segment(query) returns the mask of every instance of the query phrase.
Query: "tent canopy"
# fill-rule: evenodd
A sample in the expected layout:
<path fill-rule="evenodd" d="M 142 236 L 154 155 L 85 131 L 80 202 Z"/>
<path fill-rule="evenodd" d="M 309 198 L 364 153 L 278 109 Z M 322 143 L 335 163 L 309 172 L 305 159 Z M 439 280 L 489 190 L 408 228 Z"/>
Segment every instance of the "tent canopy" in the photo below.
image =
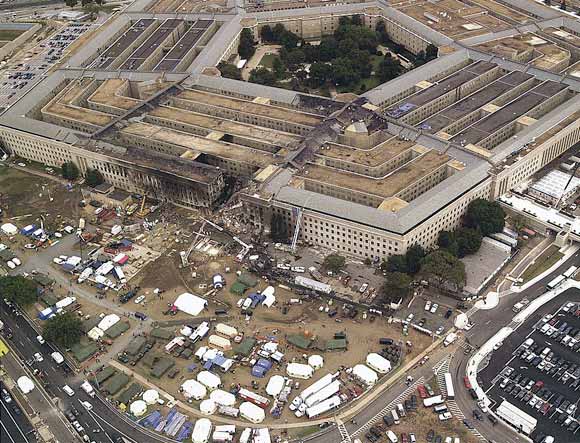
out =
<path fill-rule="evenodd" d="M 190 293 L 184 293 L 179 295 L 175 301 L 174 306 L 181 311 L 193 316 L 199 315 L 207 305 L 207 301 L 200 297 Z"/>

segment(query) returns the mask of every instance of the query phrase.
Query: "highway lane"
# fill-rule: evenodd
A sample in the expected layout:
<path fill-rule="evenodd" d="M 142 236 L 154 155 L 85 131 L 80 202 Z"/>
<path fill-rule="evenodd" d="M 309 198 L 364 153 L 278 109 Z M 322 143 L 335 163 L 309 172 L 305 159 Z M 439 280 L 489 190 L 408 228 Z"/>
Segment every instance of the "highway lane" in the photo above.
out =
<path fill-rule="evenodd" d="M 9 403 L 0 397 L 0 441 L 13 443 L 20 442 L 36 442 L 36 438 L 34 435 L 34 430 L 31 424 L 22 412 L 19 407 L 14 396 L 11 395 L 11 400 Z M 0 384 L 0 388 L 7 388 L 2 384 Z M 21 411 L 18 413 L 15 411 Z"/>

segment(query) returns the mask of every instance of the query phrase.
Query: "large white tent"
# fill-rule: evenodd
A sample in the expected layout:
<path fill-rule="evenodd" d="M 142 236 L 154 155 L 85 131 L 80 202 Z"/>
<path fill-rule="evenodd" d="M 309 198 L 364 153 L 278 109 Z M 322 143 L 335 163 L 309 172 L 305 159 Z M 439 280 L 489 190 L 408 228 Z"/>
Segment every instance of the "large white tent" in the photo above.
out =
<path fill-rule="evenodd" d="M 315 370 L 317 370 L 323 367 L 324 363 L 323 357 L 320 355 L 315 354 L 308 357 L 308 365 L 309 365 Z"/>
<path fill-rule="evenodd" d="M 196 400 L 200 400 L 204 398 L 207 394 L 207 390 L 205 386 L 196 380 L 191 379 L 185 381 L 181 386 L 183 393 L 186 398 L 192 398 Z"/>
<path fill-rule="evenodd" d="M 208 371 L 203 371 L 198 373 L 196 378 L 198 382 L 199 382 L 205 386 L 211 391 L 215 390 L 221 385 L 221 381 L 220 377 Z"/>
<path fill-rule="evenodd" d="M 152 405 L 157 403 L 160 397 L 158 391 L 154 389 L 149 389 L 143 393 L 142 399 L 146 402 L 147 405 Z"/>
<path fill-rule="evenodd" d="M 240 412 L 240 416 L 253 423 L 261 423 L 265 418 L 265 413 L 263 409 L 256 405 L 252 403 L 248 402 L 243 402 L 240 406 L 239 410 Z"/>
<path fill-rule="evenodd" d="M 29 377 L 25 376 L 20 376 L 17 381 L 17 384 L 19 388 L 23 393 L 23 394 L 27 394 L 33 390 L 35 386 L 33 382 Z"/>
<path fill-rule="evenodd" d="M 268 382 L 266 389 L 266 393 L 271 396 L 275 397 L 281 393 L 283 389 L 285 384 L 285 378 L 279 375 L 273 375 Z"/>
<path fill-rule="evenodd" d="M 138 417 L 144 415 L 147 410 L 147 404 L 142 400 L 135 400 L 130 406 L 130 411 L 134 416 Z"/>
<path fill-rule="evenodd" d="M 379 373 L 384 374 L 390 371 L 392 367 L 389 360 L 376 353 L 369 353 L 366 359 L 366 364 L 372 369 Z"/>
<path fill-rule="evenodd" d="M 105 331 L 120 321 L 120 317 L 116 314 L 110 314 L 103 317 L 103 318 L 98 324 L 97 326 L 100 330 Z"/>
<path fill-rule="evenodd" d="M 201 401 L 200 406 L 199 404 L 200 412 L 206 415 L 210 415 L 214 414 L 217 410 L 217 406 L 215 402 L 209 399 L 208 399 Z"/>
<path fill-rule="evenodd" d="M 235 405 L 236 399 L 235 395 L 220 389 L 217 389 L 210 393 L 210 399 L 218 405 L 223 406 L 230 406 L 230 407 Z"/>
<path fill-rule="evenodd" d="M 181 311 L 193 316 L 199 315 L 207 305 L 207 301 L 200 297 L 190 293 L 184 293 L 179 295 L 175 301 L 174 306 Z"/>
<path fill-rule="evenodd" d="M 358 364 L 352 369 L 352 373 L 354 377 L 358 379 L 366 385 L 370 387 L 376 383 L 378 379 L 376 372 L 371 369 L 363 364 Z"/>
<path fill-rule="evenodd" d="M 15 235 L 18 233 L 18 229 L 15 225 L 10 223 L 6 223 L 1 226 L 0 229 L 5 235 Z"/>
<path fill-rule="evenodd" d="M 289 363 L 287 366 L 287 374 L 291 377 L 304 379 L 308 379 L 312 377 L 314 370 L 311 366 L 305 364 L 297 363 Z"/>

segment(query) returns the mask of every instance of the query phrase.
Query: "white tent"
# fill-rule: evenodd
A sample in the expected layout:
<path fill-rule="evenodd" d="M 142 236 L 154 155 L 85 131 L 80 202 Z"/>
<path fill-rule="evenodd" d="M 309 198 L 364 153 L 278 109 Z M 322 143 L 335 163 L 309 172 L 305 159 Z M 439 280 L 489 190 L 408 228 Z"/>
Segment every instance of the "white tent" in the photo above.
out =
<path fill-rule="evenodd" d="M 352 373 L 354 377 L 358 379 L 366 385 L 370 387 L 376 383 L 378 379 L 376 372 L 371 369 L 363 364 L 358 364 L 352 369 Z"/>
<path fill-rule="evenodd" d="M 248 402 L 243 402 L 240 406 L 239 410 L 240 412 L 240 416 L 253 423 L 261 423 L 265 418 L 265 413 L 263 409 L 256 405 L 252 403 Z"/>
<path fill-rule="evenodd" d="M 240 443 L 271 443 L 271 440 L 269 430 L 266 428 L 245 428 L 242 432 L 240 438 Z"/>
<path fill-rule="evenodd" d="M 198 373 L 196 378 L 198 382 L 199 382 L 205 386 L 211 391 L 217 389 L 221 384 L 220 377 L 208 371 L 203 371 Z"/>
<path fill-rule="evenodd" d="M 223 323 L 218 323 L 216 326 L 216 332 L 219 334 L 228 338 L 232 338 L 238 335 L 238 333 L 237 329 L 233 327 Z"/>
<path fill-rule="evenodd" d="M 201 401 L 200 406 L 199 404 L 200 411 L 202 414 L 211 415 L 215 413 L 217 409 L 217 406 L 215 402 L 209 399 L 208 399 Z"/>
<path fill-rule="evenodd" d="M 191 379 L 192 380 L 187 380 L 181 385 L 181 389 L 184 395 L 187 399 L 192 398 L 196 400 L 200 400 L 204 398 L 207 394 L 207 390 L 205 386 L 199 382 L 195 380 Z"/>
<path fill-rule="evenodd" d="M 287 366 L 287 374 L 291 377 L 297 378 L 308 379 L 313 376 L 314 370 L 311 366 L 305 364 L 297 363 L 289 363 Z"/>
<path fill-rule="evenodd" d="M 147 404 L 142 400 L 135 400 L 130 406 L 130 411 L 134 416 L 138 417 L 144 415 L 147 410 Z"/>
<path fill-rule="evenodd" d="M 153 389 L 151 389 L 144 392 L 142 397 L 143 401 L 145 401 L 147 405 L 152 405 L 157 403 L 160 397 L 158 391 Z"/>
<path fill-rule="evenodd" d="M 97 327 L 103 331 L 105 331 L 120 321 L 120 317 L 116 314 L 109 314 L 104 317 L 99 323 Z"/>
<path fill-rule="evenodd" d="M 275 295 L 275 288 L 271 286 L 268 286 L 267 288 L 263 290 L 261 294 L 264 296 L 264 300 L 262 301 L 262 305 L 267 307 L 269 308 L 275 303 L 276 299 L 274 293 Z"/>
<path fill-rule="evenodd" d="M 456 318 L 454 324 L 455 327 L 459 329 L 463 329 L 469 324 L 469 320 L 468 316 L 464 313 L 460 313 Z"/>
<path fill-rule="evenodd" d="M 219 389 L 217 389 L 210 393 L 210 399 L 215 402 L 219 406 L 234 406 L 236 401 L 236 396 L 226 391 Z"/>
<path fill-rule="evenodd" d="M 372 369 L 379 373 L 384 374 L 390 371 L 392 368 L 391 364 L 389 360 L 376 353 L 369 353 L 366 359 L 366 364 Z"/>
<path fill-rule="evenodd" d="M 324 363 L 323 357 L 319 355 L 311 355 L 308 359 L 308 365 L 312 367 L 315 370 L 321 369 L 323 367 Z"/>
<path fill-rule="evenodd" d="M 15 235 L 18 233 L 18 229 L 15 225 L 10 223 L 6 223 L 1 226 L 0 229 L 5 235 Z"/>
<path fill-rule="evenodd" d="M 278 349 L 278 343 L 274 342 L 267 342 L 262 345 L 262 350 L 267 351 L 265 352 L 273 353 L 277 351 Z"/>
<path fill-rule="evenodd" d="M 202 298 L 190 293 L 184 293 L 179 295 L 175 301 L 174 306 L 181 311 L 193 316 L 199 315 L 207 305 L 207 301 Z"/>
<path fill-rule="evenodd" d="M 230 350 L 231 348 L 231 341 L 221 336 L 217 335 L 213 334 L 215 335 L 210 335 L 208 339 L 208 343 L 213 346 L 217 347 L 223 350 Z"/>
<path fill-rule="evenodd" d="M 180 334 L 184 336 L 188 337 L 193 333 L 193 329 L 191 327 L 187 326 L 183 326 L 181 330 L 180 329 Z"/>
<path fill-rule="evenodd" d="M 55 307 L 59 308 L 63 308 L 68 306 L 72 304 L 76 301 L 76 297 L 66 297 L 62 299 L 55 303 Z"/>
<path fill-rule="evenodd" d="M 282 391 L 284 387 L 285 383 L 284 377 L 277 375 L 273 375 L 269 380 L 266 389 L 266 393 L 271 396 L 274 397 L 278 396 Z"/>
<path fill-rule="evenodd" d="M 210 420 L 205 418 L 200 418 L 202 419 L 197 420 L 194 426 L 192 434 L 192 439 L 193 443 L 207 443 L 211 434 L 212 424 Z"/>
<path fill-rule="evenodd" d="M 100 339 L 104 336 L 104 332 L 100 329 L 97 327 L 92 328 L 87 334 L 88 337 L 93 340 L 96 341 Z"/>
<path fill-rule="evenodd" d="M 33 382 L 29 377 L 25 376 L 20 376 L 17 381 L 17 384 L 19 388 L 22 392 L 23 394 L 27 394 L 33 390 L 35 386 Z"/>

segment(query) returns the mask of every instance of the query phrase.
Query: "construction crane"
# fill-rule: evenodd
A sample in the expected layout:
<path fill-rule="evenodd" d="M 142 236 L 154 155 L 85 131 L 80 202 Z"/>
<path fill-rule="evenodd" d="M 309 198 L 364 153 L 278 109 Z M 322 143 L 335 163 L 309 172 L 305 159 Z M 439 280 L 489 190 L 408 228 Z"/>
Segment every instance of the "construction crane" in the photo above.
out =
<path fill-rule="evenodd" d="M 146 195 L 143 195 L 140 209 L 137 213 L 138 216 L 142 218 L 146 217 L 149 213 L 149 209 L 147 208 L 146 210 L 145 206 L 146 200 Z"/>
<path fill-rule="evenodd" d="M 205 235 L 203 229 L 205 226 L 206 222 L 204 221 L 198 232 L 194 232 L 196 235 L 191 243 L 189 248 L 182 257 L 182 263 L 184 267 L 188 265 L 189 264 L 188 259 L 192 252 L 195 246 L 196 245 L 200 235 Z"/>

